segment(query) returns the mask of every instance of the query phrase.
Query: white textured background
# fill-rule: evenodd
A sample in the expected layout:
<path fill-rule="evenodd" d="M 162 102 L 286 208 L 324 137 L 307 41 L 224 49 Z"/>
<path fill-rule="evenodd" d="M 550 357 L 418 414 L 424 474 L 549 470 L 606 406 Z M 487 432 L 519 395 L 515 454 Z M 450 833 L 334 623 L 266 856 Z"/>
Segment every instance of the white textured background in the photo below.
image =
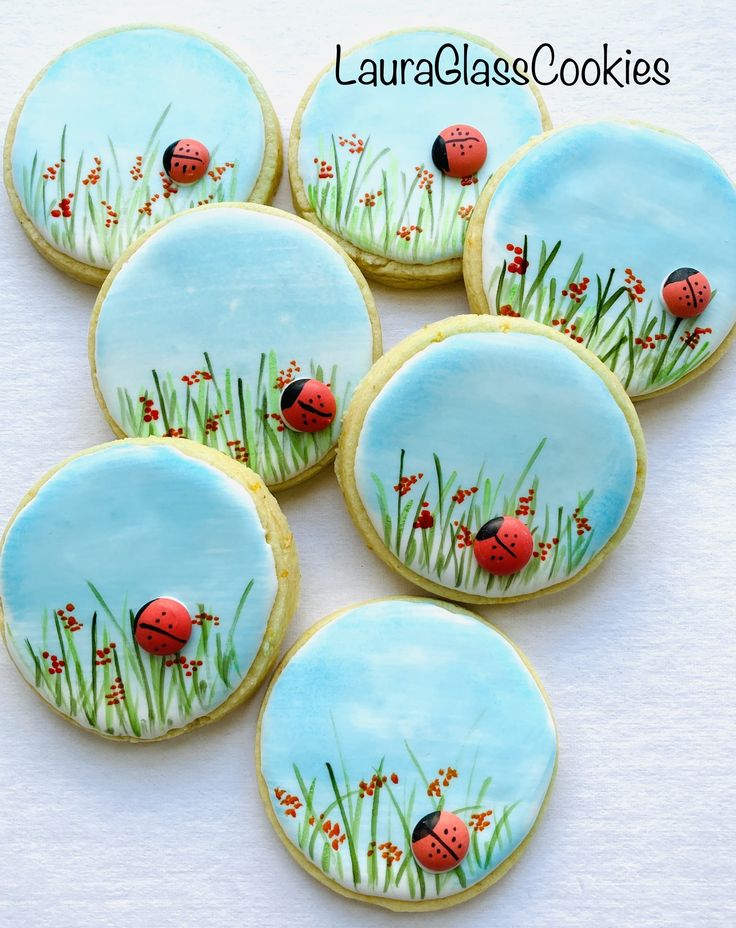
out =
<path fill-rule="evenodd" d="M 571 590 L 535 602 L 492 610 L 493 620 L 525 650 L 547 686 L 562 737 L 559 776 L 545 819 L 520 863 L 488 893 L 450 912 L 401 916 L 346 901 L 324 889 L 294 865 L 267 822 L 256 791 L 253 757 L 254 728 L 259 700 L 203 731 L 152 747 L 108 744 L 56 718 L 23 682 L 0 651 L 0 924 L 9 928 L 113 926 L 262 926 L 375 928 L 401 918 L 410 925 L 599 928 L 606 926 L 732 926 L 736 920 L 734 861 L 736 857 L 734 577 L 736 413 L 736 349 L 714 370 L 686 389 L 639 407 L 650 452 L 649 481 L 639 518 L 622 546 L 592 575 Z M 670 59 L 672 84 L 663 88 L 550 88 L 544 93 L 555 124 L 605 114 L 646 119 L 691 136 L 736 176 L 733 103 L 736 80 L 736 34 L 732 2 L 511 2 L 463 1 L 414 3 L 280 0 L 161 0 L 111 4 L 81 0 L 0 0 L 0 113 L 3 131 L 14 105 L 38 70 L 68 43 L 113 24 L 153 19 L 202 29 L 230 45 L 252 65 L 274 102 L 285 134 L 305 86 L 330 58 L 338 40 L 346 47 L 374 34 L 411 24 L 445 24 L 484 35 L 512 54 L 528 54 L 542 41 L 552 41 L 559 53 L 584 58 L 608 41 L 614 50 Z M 0 522 L 4 524 L 27 487 L 60 459 L 110 437 L 90 387 L 86 351 L 87 323 L 95 292 L 53 271 L 32 249 L 0 195 Z M 324 614 L 357 600 L 413 591 L 366 551 L 348 519 L 330 469 L 307 485 L 280 497 L 299 544 L 304 578 L 302 600 L 286 644 Z M 411 295 L 375 286 L 387 348 L 420 325 L 467 308 L 460 284 Z M 290 209 L 288 184 L 283 181 L 275 205 Z"/>

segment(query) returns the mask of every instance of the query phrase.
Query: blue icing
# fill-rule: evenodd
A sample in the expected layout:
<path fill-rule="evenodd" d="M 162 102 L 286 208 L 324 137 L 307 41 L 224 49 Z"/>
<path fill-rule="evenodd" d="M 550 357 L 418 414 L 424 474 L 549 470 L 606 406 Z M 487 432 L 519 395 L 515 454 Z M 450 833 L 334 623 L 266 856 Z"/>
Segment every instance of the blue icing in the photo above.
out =
<path fill-rule="evenodd" d="M 418 352 L 394 374 L 369 407 L 364 420 L 355 457 L 355 478 L 360 498 L 376 531 L 393 552 L 416 573 L 450 588 L 477 595 L 504 596 L 522 595 L 558 583 L 577 573 L 605 545 L 620 524 L 631 501 L 637 470 L 636 447 L 626 418 L 602 379 L 572 352 L 550 339 L 531 334 L 475 332 L 453 335 Z M 495 578 L 477 567 L 471 548 L 462 542 L 462 525 L 473 535 L 487 520 L 499 515 L 513 515 L 525 505 L 530 511 L 520 513 L 539 541 L 554 545 L 543 557 L 533 558 L 524 570 L 505 578 Z M 423 497 L 436 524 L 430 530 L 413 526 Z M 405 449 L 402 476 L 418 478 L 405 495 L 398 494 L 401 449 Z M 444 500 L 441 506 L 435 453 L 441 466 Z M 453 503 L 452 494 L 475 487 L 477 491 Z M 399 507 L 403 526 L 396 542 Z M 577 516 L 588 520 L 589 529 L 575 521 Z M 526 497 L 529 488 L 536 490 L 532 502 Z M 390 531 L 385 526 L 384 507 L 390 520 Z"/>
<path fill-rule="evenodd" d="M 219 706 L 244 679 L 261 644 L 277 591 L 275 563 L 254 503 L 247 490 L 220 471 L 171 447 L 118 443 L 75 459 L 53 475 L 20 511 L 9 528 L 0 559 L 0 583 L 8 643 L 15 662 L 30 682 L 34 682 L 34 663 L 28 644 L 42 668 L 39 690 L 46 699 L 85 726 L 118 735 L 153 737 L 185 724 Z M 181 697 L 173 669 L 165 667 L 164 690 L 167 700 L 163 713 L 155 697 L 162 659 L 140 652 L 147 683 L 142 680 L 132 646 L 129 613 L 161 595 L 181 600 L 194 617 L 202 604 L 208 614 L 219 617 L 196 627 L 182 653 L 204 663 L 196 672 L 201 695 L 189 691 L 190 706 Z M 101 692 L 95 695 L 96 710 L 80 693 L 79 673 L 91 688 L 92 616 L 97 612 L 96 647 L 114 640 L 127 696 L 122 707 L 106 714 Z M 58 678 L 61 689 L 58 700 L 52 687 L 58 680 L 48 674 L 43 652 L 61 655 L 60 648 L 66 649 L 66 669 Z M 57 634 L 53 613 L 71 603 L 81 630 Z M 223 654 L 232 655 L 224 676 L 219 673 L 214 648 L 219 635 Z M 98 692 L 106 674 L 116 677 L 113 664 L 96 666 Z M 249 581 L 254 581 L 236 624 L 235 615 Z M 154 713 L 147 709 L 146 688 L 153 693 Z M 137 732 L 127 713 L 129 707 L 140 728 Z M 74 669 L 73 651 L 78 653 L 81 670 Z M 102 604 L 87 583 L 92 583 L 106 604 Z M 183 676 L 188 689 L 196 682 Z"/>
<path fill-rule="evenodd" d="M 278 822 L 289 839 L 324 870 L 321 832 L 310 851 L 309 815 L 314 815 L 319 833 L 321 814 L 345 828 L 325 764 L 332 764 L 345 808 L 358 809 L 352 835 L 360 876 L 353 881 L 348 840 L 327 852 L 330 877 L 349 889 L 375 896 L 410 899 L 409 883 L 413 882 L 416 898 L 421 898 L 416 865 L 410 860 L 399 877 L 400 865 L 411 853 L 396 806 L 402 811 L 410 833 L 419 818 L 434 809 L 440 797 L 428 797 L 426 783 L 438 776 L 444 807 L 470 822 L 472 813 L 493 810 L 490 826 L 477 834 L 481 864 L 472 851 L 461 865 L 468 885 L 476 883 L 511 855 L 532 829 L 553 776 L 557 748 L 553 719 L 537 684 L 514 648 L 503 636 L 479 620 L 430 601 L 389 600 L 357 605 L 319 630 L 298 649 L 280 673 L 264 707 L 260 735 L 261 769 Z M 389 888 L 384 885 L 385 865 L 377 852 L 377 878 L 371 881 L 370 856 L 372 798 L 359 799 L 359 780 L 369 781 L 382 763 L 382 775 L 397 774 L 378 793 L 376 842 L 392 841 L 403 853 L 390 872 Z M 433 876 L 425 873 L 426 899 L 460 892 L 460 883 L 452 873 L 440 877 L 439 890 Z M 283 789 L 304 803 L 293 818 L 273 791 Z M 508 832 L 502 829 L 499 843 L 486 862 L 485 853 L 500 819 L 508 808 Z M 295 767 L 306 785 L 315 784 L 311 807 L 306 801 Z M 445 787 L 441 781 L 449 766 L 458 773 Z M 493 779 L 479 796 L 486 777 Z M 338 855 L 343 869 L 335 874 Z M 419 775 L 410 751 L 423 771 Z"/>
<path fill-rule="evenodd" d="M 261 105 L 245 74 L 227 55 L 196 35 L 158 28 L 133 28 L 98 37 L 66 52 L 46 71 L 25 102 L 18 121 L 12 153 L 13 180 L 25 210 L 40 233 L 55 246 L 80 261 L 108 268 L 130 242 L 153 223 L 212 194 L 216 199 L 246 200 L 258 179 L 264 157 L 265 131 Z M 167 145 L 180 138 L 196 138 L 209 148 L 212 166 L 234 163 L 216 184 L 208 177 L 166 199 L 161 182 L 162 156 Z M 72 221 L 49 216 L 51 208 L 59 199 L 76 190 Z M 65 181 L 44 180 L 41 175 L 47 166 L 61 161 L 61 135 L 65 128 Z M 93 156 L 102 158 L 101 180 L 95 186 L 74 185 L 79 163 L 82 179 L 94 165 Z M 111 203 L 119 216 L 118 224 L 105 228 L 106 211 L 101 199 Z M 129 172 L 137 155 L 142 155 L 144 178 L 134 182 Z M 151 217 L 138 211 L 156 193 Z M 167 106 L 171 106 L 152 141 L 152 134 Z M 94 213 L 88 211 L 87 196 L 94 200 Z"/>
<path fill-rule="evenodd" d="M 461 255 L 468 215 L 459 217 L 458 210 L 474 205 L 485 181 L 515 150 L 543 128 L 537 101 L 529 87 L 465 84 L 422 86 L 411 82 L 397 86 L 339 85 L 333 68 L 319 81 L 303 113 L 300 129 L 299 173 L 312 207 L 323 225 L 366 251 L 411 263 L 431 263 Z M 363 58 L 435 58 L 439 47 L 450 41 L 462 52 L 463 42 L 468 41 L 470 59 L 483 58 L 492 70 L 496 57 L 490 49 L 459 34 L 437 31 L 418 31 L 387 36 L 342 58 L 341 78 L 356 78 Z M 488 158 L 478 174 L 478 183 L 463 187 L 458 179 L 444 178 L 432 162 L 431 148 L 437 134 L 455 121 L 471 125 L 483 132 L 488 145 Z M 435 174 L 431 194 L 417 186 L 411 191 L 418 166 Z M 339 168 L 340 176 L 319 179 L 315 157 Z M 338 135 L 349 139 L 353 132 L 365 142 L 365 151 L 350 153 L 350 145 L 340 146 Z M 401 226 L 420 225 L 422 233 L 412 232 L 408 240 L 395 235 Z M 359 198 L 382 189 L 374 207 L 366 208 Z M 337 211 L 336 188 L 342 182 L 341 209 Z M 407 209 L 403 209 L 408 189 L 410 193 Z M 390 215 L 388 226 L 384 217 L 387 207 Z M 328 187 L 327 200 L 321 198 Z"/>
<path fill-rule="evenodd" d="M 620 123 L 597 123 L 560 130 L 531 148 L 501 181 L 485 216 L 482 241 L 482 275 L 491 306 L 495 305 L 499 267 L 509 256 L 505 246 L 510 242 L 520 244 L 528 235 L 529 281 L 534 279 L 540 266 L 539 249 L 546 242 L 548 254 L 557 241 L 563 242 L 536 300 L 524 307 L 523 316 L 549 322 L 553 316 L 570 316 L 571 302 L 560 295 L 579 256 L 585 254 L 577 279 L 590 277 L 590 292 L 575 321 L 590 347 L 606 359 L 633 395 L 642 395 L 675 382 L 712 354 L 736 323 L 736 267 L 731 259 L 732 244 L 736 239 L 736 192 L 729 178 L 705 152 L 688 141 L 645 127 Z M 660 288 L 669 274 L 679 267 L 694 267 L 704 273 L 717 293 L 703 315 L 677 323 L 660 302 Z M 626 268 L 631 268 L 645 288 L 641 302 L 630 302 L 626 293 L 613 305 L 595 332 L 591 332 L 596 301 L 596 274 L 605 282 L 611 268 L 615 268 L 611 292 L 625 284 Z M 657 333 L 669 334 L 668 359 L 680 356 L 670 371 L 668 360 L 655 370 L 665 343 L 644 351 L 634 344 L 635 365 L 632 372 L 629 360 L 626 316 L 632 322 L 634 338 Z M 499 301 L 517 307 L 518 292 L 508 292 L 520 279 L 508 274 Z M 679 340 L 697 327 L 713 329 L 689 347 Z M 549 277 L 555 275 L 557 283 L 557 298 L 553 310 L 547 313 Z M 608 336 L 609 324 L 629 305 L 619 326 Z M 614 355 L 615 343 L 624 337 L 627 348 Z M 655 327 L 647 330 L 647 320 L 657 319 Z"/>
<path fill-rule="evenodd" d="M 373 336 L 364 296 L 343 255 L 306 225 L 277 213 L 227 207 L 196 211 L 164 227 L 141 246 L 117 274 L 105 298 L 95 334 L 97 377 L 107 407 L 126 434 L 164 434 L 168 427 L 182 427 L 187 437 L 203 440 L 234 456 L 236 448 L 226 442 L 239 439 L 248 446 L 249 464 L 271 484 L 293 477 L 326 455 L 337 438 L 340 416 L 356 385 L 372 364 Z M 338 419 L 330 428 L 311 436 L 278 429 L 279 390 L 275 381 L 294 359 L 303 370 L 294 376 L 317 374 L 330 385 L 338 401 Z M 156 369 L 168 409 L 167 427 L 162 417 L 149 424 L 141 419 L 139 397 L 147 392 L 161 406 L 151 371 Z M 206 367 L 204 352 L 208 353 L 216 380 L 187 387 L 181 378 Z M 201 433 L 203 409 L 223 414 L 218 431 Z M 237 388 L 238 377 L 243 381 L 244 430 Z M 121 400 L 120 389 L 126 390 L 136 414 L 131 416 L 128 398 Z M 283 460 L 274 453 L 273 442 L 283 448 Z M 227 371 L 231 381 L 228 397 Z"/>

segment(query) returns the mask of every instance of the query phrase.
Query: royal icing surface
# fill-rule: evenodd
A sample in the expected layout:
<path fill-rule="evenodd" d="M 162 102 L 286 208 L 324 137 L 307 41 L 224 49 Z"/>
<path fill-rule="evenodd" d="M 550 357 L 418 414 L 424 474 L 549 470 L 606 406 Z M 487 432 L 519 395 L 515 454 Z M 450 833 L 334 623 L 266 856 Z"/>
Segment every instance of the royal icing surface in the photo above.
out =
<path fill-rule="evenodd" d="M 641 396 L 674 384 L 709 358 L 736 324 L 736 266 L 732 259 L 732 244 L 736 238 L 736 191 L 727 176 L 703 150 L 682 139 L 642 126 L 619 123 L 596 123 L 559 130 L 532 147 L 502 180 L 491 199 L 483 225 L 481 253 L 483 285 L 491 311 L 525 317 L 550 324 L 588 346 L 614 370 L 632 396 Z M 671 273 L 684 267 L 700 272 L 713 288 L 713 298 L 698 318 L 678 318 L 668 311 L 662 300 L 662 286 Z M 516 261 L 515 246 L 522 256 Z"/>
<path fill-rule="evenodd" d="M 334 67 L 321 78 L 308 102 L 301 119 L 297 169 L 312 211 L 324 227 L 369 253 L 411 264 L 429 264 L 461 255 L 467 223 L 480 190 L 498 166 L 543 127 L 537 99 L 529 88 L 511 83 L 507 86 L 433 82 L 433 87 L 410 81 L 392 86 L 337 83 Z M 426 58 L 434 62 L 443 46 L 451 43 L 462 56 L 467 41 L 469 61 L 481 59 L 492 73 L 497 56 L 487 47 L 456 33 L 426 30 L 386 36 L 343 56 L 340 68 L 343 79 L 357 78 L 363 59 L 386 60 L 390 75 L 392 60 Z M 432 147 L 440 131 L 459 122 L 478 128 L 488 143 L 488 154 L 479 171 L 465 179 L 444 176 L 432 161 Z M 453 67 L 454 57 L 451 51 L 439 55 L 444 67 Z"/>
<path fill-rule="evenodd" d="M 356 385 L 373 363 L 373 334 L 364 295 L 342 254 L 309 226 L 279 213 L 232 206 L 198 210 L 169 223 L 144 242 L 117 273 L 102 304 L 95 335 L 95 358 L 99 388 L 108 410 L 122 431 L 131 436 L 170 435 L 199 441 L 249 465 L 273 485 L 295 477 L 326 456 L 338 437 L 342 413 Z M 281 414 L 281 393 L 290 381 L 306 377 L 328 384 L 338 408 L 328 427 L 310 434 L 287 427 Z"/>
<path fill-rule="evenodd" d="M 422 349 L 403 364 L 380 391 L 365 414 L 354 462 L 354 476 L 360 500 L 380 539 L 413 572 L 447 588 L 478 596 L 505 597 L 529 594 L 564 581 L 577 574 L 608 541 L 620 525 L 632 499 L 637 470 L 637 452 L 628 422 L 603 380 L 572 351 L 545 336 L 514 332 L 476 332 L 451 335 Z M 522 571 L 498 577 L 482 568 L 473 552 L 473 542 L 482 525 L 499 516 L 517 517 L 529 527 L 534 537 L 534 554 Z"/>
<path fill-rule="evenodd" d="M 319 629 L 293 654 L 277 678 L 264 706 L 260 731 L 261 770 L 276 819 L 286 838 L 329 879 L 352 891 L 380 898 L 422 901 L 451 896 L 485 878 L 515 851 L 533 828 L 553 776 L 557 750 L 554 720 L 536 682 L 511 643 L 482 621 L 429 600 L 384 600 L 354 607 Z M 436 875 L 418 864 L 411 847 L 413 831 L 421 818 L 437 810 L 459 815 L 470 834 L 470 847 L 458 866 Z M 434 866 L 433 861 L 417 847 L 417 859 Z"/>
<path fill-rule="evenodd" d="M 30 93 L 19 116 L 11 155 L 14 185 L 24 210 L 39 233 L 55 248 L 81 262 L 107 269 L 133 240 L 163 218 L 203 202 L 249 199 L 264 161 L 265 129 L 261 105 L 245 73 L 223 52 L 199 36 L 165 28 L 137 27 L 101 35 L 69 50 L 51 64 Z M 211 154 L 208 173 L 192 186 L 179 186 L 164 175 L 163 156 L 170 143 L 189 138 L 202 141 Z"/>
<path fill-rule="evenodd" d="M 150 739 L 185 725 L 217 708 L 243 681 L 261 645 L 277 592 L 276 564 L 252 498 L 242 486 L 217 469 L 170 446 L 120 442 L 76 458 L 50 477 L 12 521 L 0 555 L 0 582 L 6 643 L 21 673 L 54 708 L 83 726 L 110 735 Z M 137 647 L 132 630 L 134 616 L 146 603 L 164 595 L 183 602 L 194 622 L 191 636 L 181 652 L 164 659 Z"/>

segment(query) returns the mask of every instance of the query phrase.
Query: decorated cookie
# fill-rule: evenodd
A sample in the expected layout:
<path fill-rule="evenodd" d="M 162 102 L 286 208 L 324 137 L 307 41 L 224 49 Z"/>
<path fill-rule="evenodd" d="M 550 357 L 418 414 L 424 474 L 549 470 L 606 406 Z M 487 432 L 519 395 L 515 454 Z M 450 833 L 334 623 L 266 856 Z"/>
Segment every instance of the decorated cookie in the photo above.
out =
<path fill-rule="evenodd" d="M 336 468 L 350 513 L 371 549 L 397 572 L 433 593 L 466 602 L 489 603 L 523 599 L 568 585 L 592 569 L 623 538 L 636 513 L 644 483 L 645 449 L 637 415 L 619 382 L 591 352 L 552 329 L 524 320 L 465 315 L 435 323 L 404 340 L 377 363 L 356 392 L 344 422 Z"/>
<path fill-rule="evenodd" d="M 295 860 L 322 883 L 343 895 L 395 909 L 416 910 L 447 907 L 477 894 L 501 876 L 519 856 L 542 811 L 556 769 L 557 743 L 553 718 L 533 671 L 508 639 L 473 614 L 447 604 L 425 599 L 400 598 L 371 601 L 340 611 L 311 628 L 290 651 L 271 682 L 260 714 L 257 743 L 259 786 L 271 822 Z"/>
<path fill-rule="evenodd" d="M 509 79 L 511 60 L 485 40 L 452 31 L 433 28 L 388 34 L 343 54 L 316 79 L 303 98 L 292 127 L 289 154 L 289 172 L 296 211 L 337 237 L 366 274 L 390 285 L 416 288 L 460 278 L 463 243 L 469 220 L 483 185 L 513 152 L 551 124 L 536 85 Z"/>
<path fill-rule="evenodd" d="M 118 435 L 185 437 L 219 450 L 259 472 L 270 487 L 280 489 L 305 479 L 332 458 L 345 408 L 357 384 L 380 352 L 380 329 L 371 294 L 355 265 L 329 237 L 292 215 L 265 207 L 228 204 L 196 209 L 159 226 L 116 265 L 97 299 L 90 335 L 90 355 L 98 398 L 113 429 Z"/>
<path fill-rule="evenodd" d="M 5 179 L 14 210 L 32 243 L 52 264 L 81 281 L 99 286 L 116 259 L 136 238 L 167 216 L 204 203 L 234 201 L 270 202 L 281 173 L 281 133 L 271 104 L 251 70 L 228 49 L 199 34 L 169 27 L 135 26 L 99 33 L 66 50 L 36 78 L 14 112 L 5 143 Z"/>
<path fill-rule="evenodd" d="M 720 167 L 699 147 L 671 134 L 639 123 L 601 122 L 574 126 L 547 133 L 517 153 L 486 187 L 471 220 L 466 244 L 464 273 L 472 310 L 541 321 L 595 352 L 615 373 L 635 400 L 662 393 L 708 369 L 725 350 L 736 325 L 736 267 L 731 257 L 736 234 L 736 189 Z"/>
<path fill-rule="evenodd" d="M 276 503 L 256 473 L 192 442 L 149 439 L 117 442 L 93 448 L 62 463 L 27 494 L 6 531 L 0 552 L 0 592 L 3 610 L 2 629 L 11 657 L 26 680 L 60 715 L 98 734 L 124 740 L 158 740 L 215 720 L 250 696 L 271 666 L 296 603 L 299 579 L 297 559 L 288 526 Z"/>

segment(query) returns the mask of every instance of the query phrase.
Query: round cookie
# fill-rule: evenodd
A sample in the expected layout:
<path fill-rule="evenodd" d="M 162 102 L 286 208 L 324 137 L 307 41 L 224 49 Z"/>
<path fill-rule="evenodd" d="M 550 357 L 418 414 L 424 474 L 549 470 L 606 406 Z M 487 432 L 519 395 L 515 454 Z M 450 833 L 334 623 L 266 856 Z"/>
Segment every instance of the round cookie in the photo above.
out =
<path fill-rule="evenodd" d="M 498 172 L 483 192 L 468 229 L 463 270 L 472 310 L 522 317 L 546 323 L 594 351 L 618 376 L 634 400 L 661 394 L 705 371 L 724 353 L 736 326 L 736 268 L 730 258 L 732 242 L 736 239 L 736 189 L 721 168 L 699 147 L 663 130 L 637 123 L 597 122 L 554 130 L 529 143 Z"/>
<path fill-rule="evenodd" d="M 371 601 L 338 611 L 309 630 L 288 653 L 271 682 L 260 713 L 257 737 L 257 765 L 260 791 L 272 824 L 294 859 L 320 882 L 343 895 L 396 910 L 417 911 L 448 907 L 478 894 L 505 873 L 520 855 L 543 809 L 556 770 L 557 742 L 554 721 L 540 685 L 524 658 L 504 635 L 471 613 L 445 603 L 409 597 Z"/>
<path fill-rule="evenodd" d="M 25 497 L 6 530 L 0 552 L 0 592 L 3 607 L 2 630 L 11 657 L 26 681 L 61 715 L 90 731 L 123 741 L 152 741 L 176 735 L 221 717 L 252 694 L 274 661 L 298 596 L 299 570 L 293 539 L 281 511 L 257 474 L 194 442 L 147 439 L 108 443 L 73 456 L 46 475 Z"/>
<path fill-rule="evenodd" d="M 190 30 L 150 25 L 140 25 L 99 32 L 65 51 L 42 71 L 22 98 L 11 119 L 5 143 L 5 181 L 15 213 L 34 246 L 56 267 L 83 282 L 100 286 L 113 263 L 133 240 L 164 218 L 203 203 L 233 201 L 270 202 L 281 174 L 281 136 L 275 113 L 261 85 L 246 64 L 221 44 Z"/>
<path fill-rule="evenodd" d="M 645 477 L 645 448 L 638 418 L 619 382 L 593 354 L 547 327 L 524 320 L 465 315 L 430 324 L 389 351 L 361 383 L 345 419 L 335 468 L 350 514 L 372 550 L 401 575 L 433 593 L 469 603 L 498 603 L 526 599 L 573 583 L 599 563 L 628 530 L 638 508 Z"/>
<path fill-rule="evenodd" d="M 217 449 L 257 471 L 271 488 L 284 489 L 310 476 L 332 458 L 345 409 L 353 391 L 381 350 L 380 327 L 370 291 L 356 266 L 328 236 L 291 214 L 261 206 L 227 204 L 198 208 L 165 223 L 133 245 L 114 268 L 99 295 L 92 317 L 89 348 L 96 392 L 109 423 L 118 435 L 186 437 Z"/>
<path fill-rule="evenodd" d="M 486 41 L 457 31 L 431 28 L 390 33 L 367 42 L 341 55 L 339 64 L 327 66 L 308 89 L 293 120 L 289 148 L 289 173 L 296 212 L 334 234 L 367 275 L 395 287 L 421 287 L 455 280 L 461 276 L 461 257 L 467 224 L 484 183 L 515 150 L 551 124 L 536 84 L 501 83 L 497 75 L 511 72 L 510 58 Z"/>

